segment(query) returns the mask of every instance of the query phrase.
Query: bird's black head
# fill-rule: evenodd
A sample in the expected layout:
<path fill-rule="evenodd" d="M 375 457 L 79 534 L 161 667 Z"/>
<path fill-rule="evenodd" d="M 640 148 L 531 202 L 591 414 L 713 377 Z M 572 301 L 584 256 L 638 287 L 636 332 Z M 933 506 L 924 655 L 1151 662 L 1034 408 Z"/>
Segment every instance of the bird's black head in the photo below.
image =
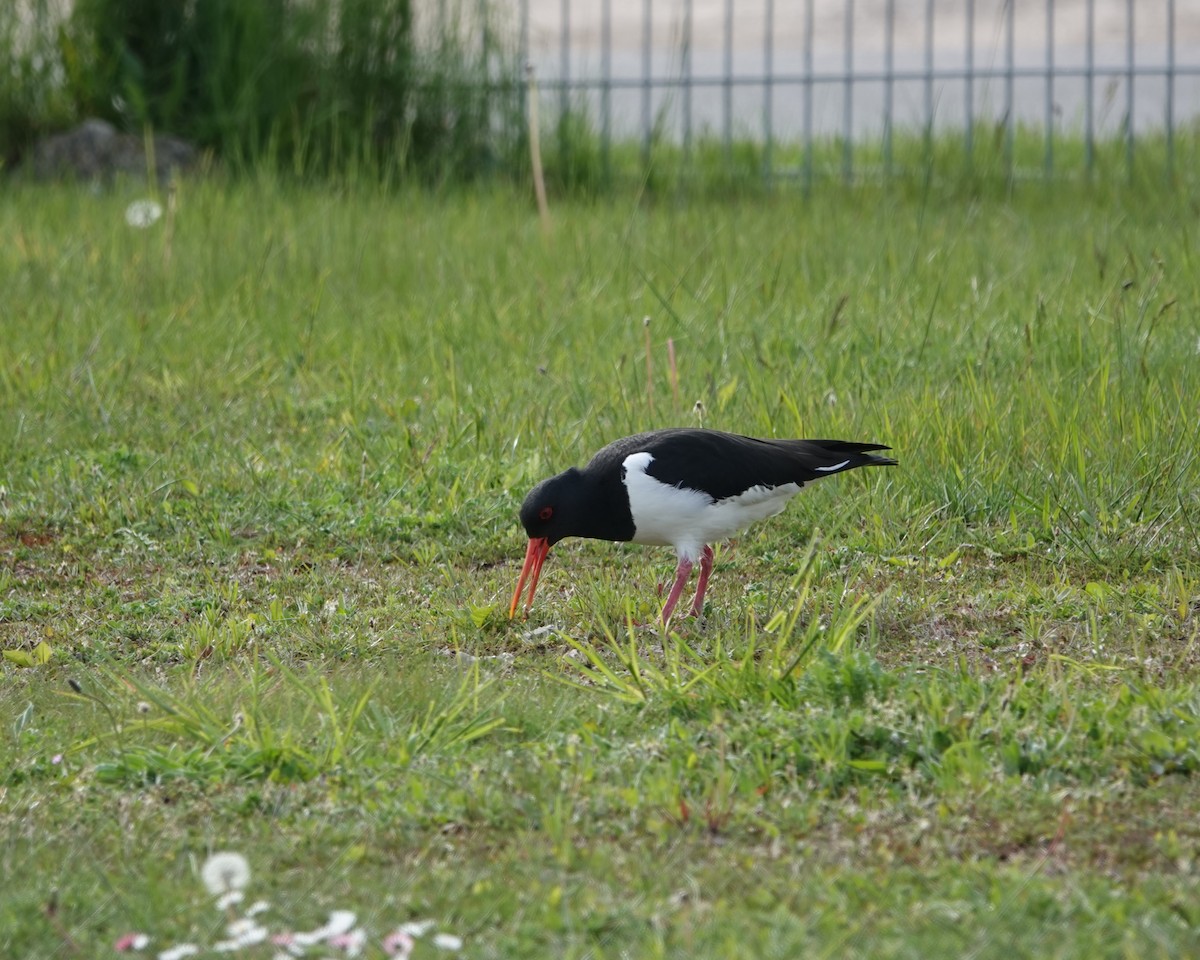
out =
<path fill-rule="evenodd" d="M 520 510 L 520 519 L 530 539 L 545 539 L 551 547 L 567 536 L 577 535 L 585 512 L 583 503 L 585 480 L 580 470 L 572 468 L 563 473 L 542 481 L 531 490 L 525 499 Z"/>

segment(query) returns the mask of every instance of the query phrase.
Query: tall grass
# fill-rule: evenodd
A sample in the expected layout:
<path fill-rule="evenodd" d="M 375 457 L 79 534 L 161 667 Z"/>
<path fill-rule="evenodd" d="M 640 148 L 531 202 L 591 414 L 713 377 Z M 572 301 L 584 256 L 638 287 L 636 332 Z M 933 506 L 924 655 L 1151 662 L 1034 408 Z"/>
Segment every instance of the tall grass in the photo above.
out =
<path fill-rule="evenodd" d="M 173 227 L 131 228 L 122 214 L 141 189 L 16 184 L 0 201 L 0 274 L 8 279 L 0 328 L 0 652 L 0 707 L 0 956 L 105 955 L 124 930 L 211 943 L 216 911 L 192 904 L 195 865 L 217 848 L 245 852 L 280 915 L 322 922 L 330 907 L 446 923 L 486 956 L 1194 956 L 1200 947 L 1195 868 L 1200 859 L 1200 444 L 1193 171 L 1170 189 L 1145 181 L 949 185 L 918 179 L 710 204 L 560 199 L 547 236 L 528 197 L 503 189 L 386 191 L 376 181 L 307 189 L 266 169 L 245 182 L 182 182 Z M 674 566 L 668 551 L 569 540 L 556 547 L 529 623 L 505 617 L 523 541 L 515 510 L 528 487 L 625 433 L 702 418 L 707 425 L 761 435 L 840 436 L 891 443 L 900 467 L 825 481 L 718 553 L 704 619 L 637 631 L 659 613 L 653 582 Z M 665 371 L 673 343 L 679 395 Z"/>

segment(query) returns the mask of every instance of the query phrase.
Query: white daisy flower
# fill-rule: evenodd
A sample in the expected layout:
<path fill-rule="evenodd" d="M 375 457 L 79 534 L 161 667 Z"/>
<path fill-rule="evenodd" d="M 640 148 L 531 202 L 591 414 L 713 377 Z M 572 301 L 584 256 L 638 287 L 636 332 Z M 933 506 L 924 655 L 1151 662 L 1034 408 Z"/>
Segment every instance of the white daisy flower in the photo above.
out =
<path fill-rule="evenodd" d="M 325 927 L 327 938 L 347 933 L 353 928 L 356 922 L 356 914 L 348 910 L 335 910 L 330 913 L 330 918 Z"/>
<path fill-rule="evenodd" d="M 353 929 L 346 933 L 336 935 L 329 938 L 328 945 L 343 950 L 348 957 L 354 958 L 360 955 L 367 941 L 367 934 L 361 929 Z"/>
<path fill-rule="evenodd" d="M 397 957 L 401 960 L 407 960 L 415 945 L 414 937 L 402 930 L 398 929 L 384 938 L 382 945 L 385 952 L 389 957 Z"/>
<path fill-rule="evenodd" d="M 296 933 L 292 938 L 292 944 L 303 947 L 319 943 L 349 933 L 353 928 L 356 922 L 356 916 L 352 911 L 344 910 L 336 910 L 331 912 L 329 920 L 325 925 L 312 931 Z"/>
<path fill-rule="evenodd" d="M 183 943 L 158 953 L 157 960 L 178 960 L 198 954 L 201 950 L 197 945 L 188 943 Z"/>
<path fill-rule="evenodd" d="M 240 890 L 232 890 L 218 897 L 216 902 L 216 906 L 219 911 L 225 911 L 231 907 L 239 903 L 244 899 L 244 893 Z"/>
<path fill-rule="evenodd" d="M 235 952 L 247 947 L 265 942 L 269 936 L 269 931 L 251 918 L 243 918 L 231 922 L 226 929 L 229 939 L 214 944 L 212 948 L 215 952 Z"/>

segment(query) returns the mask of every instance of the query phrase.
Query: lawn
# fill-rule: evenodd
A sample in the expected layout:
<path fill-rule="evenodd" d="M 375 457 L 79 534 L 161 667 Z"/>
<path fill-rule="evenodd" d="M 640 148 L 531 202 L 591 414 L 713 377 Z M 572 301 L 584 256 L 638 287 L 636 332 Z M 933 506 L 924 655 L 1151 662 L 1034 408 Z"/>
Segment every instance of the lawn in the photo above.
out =
<path fill-rule="evenodd" d="M 836 187 L 702 203 L 662 195 L 554 204 L 547 236 L 526 198 L 501 189 L 438 194 L 185 181 L 166 216 L 144 230 L 126 224 L 125 210 L 146 188 L 5 187 L 0 212 L 0 786 L 0 954 L 6 957 L 104 957 L 129 932 L 149 935 L 148 957 L 185 942 L 211 948 L 257 899 L 270 905 L 254 922 L 274 935 L 320 927 L 335 909 L 353 911 L 372 958 L 399 924 L 428 920 L 413 957 L 1174 957 L 1200 954 L 1200 263 L 1196 245 L 1200 184 L 1189 173 L 1178 183 L 1020 183 L 1012 193 L 940 186 Z M 627 432 L 697 423 L 754 435 L 829 437 L 890 443 L 901 466 L 828 479 L 782 514 L 720 549 L 704 618 L 651 628 L 675 558 L 669 550 L 567 540 L 552 552 L 529 620 L 506 617 L 526 541 L 516 511 L 527 489 Z M 213 851 L 238 851 L 252 868 L 245 902 L 217 909 L 199 874 Z M 305 956 L 353 955 L 345 940 Z M 239 953 L 269 958 L 282 948 L 263 942 Z"/>

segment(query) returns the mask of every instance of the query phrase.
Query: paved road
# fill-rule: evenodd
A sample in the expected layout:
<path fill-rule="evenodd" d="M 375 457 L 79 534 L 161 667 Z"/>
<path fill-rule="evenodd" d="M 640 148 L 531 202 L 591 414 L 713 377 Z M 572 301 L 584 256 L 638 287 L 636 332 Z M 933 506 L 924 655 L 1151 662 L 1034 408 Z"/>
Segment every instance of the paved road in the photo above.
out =
<path fill-rule="evenodd" d="M 846 8 L 853 6 L 853 71 L 878 74 L 884 63 L 887 0 L 813 0 L 814 69 L 821 74 L 840 74 L 846 66 Z M 725 73 L 726 0 L 692 0 L 692 76 L 713 81 Z M 636 80 L 643 76 L 645 0 L 611 0 L 612 71 L 614 78 Z M 575 80 L 601 76 L 602 0 L 569 0 L 569 75 Z M 651 74 L 663 78 L 681 76 L 685 10 L 683 0 L 651 0 Z M 732 58 L 735 77 L 761 77 L 765 67 L 766 0 L 735 0 Z M 530 58 L 544 82 L 562 76 L 562 0 L 530 0 Z M 774 0 L 772 53 L 775 75 L 798 76 L 804 68 L 804 0 Z M 1168 0 L 1134 0 L 1134 61 L 1139 69 L 1161 69 L 1167 61 Z M 1014 61 L 1019 69 L 1044 69 L 1047 58 L 1047 0 L 1014 0 Z M 967 26 L 965 0 L 934 0 L 933 61 L 936 70 L 959 70 L 965 63 Z M 1126 66 L 1129 3 L 1125 0 L 1094 0 L 1095 63 L 1101 70 Z M 1060 69 L 1081 69 L 1087 57 L 1087 0 L 1054 0 L 1054 60 Z M 926 63 L 926 0 L 895 0 L 894 66 L 897 71 L 920 71 Z M 1001 70 L 1006 63 L 1006 3 L 1002 0 L 976 0 L 974 35 L 974 68 Z M 1094 81 L 1094 121 L 1100 134 L 1119 132 L 1128 108 L 1126 78 L 1102 76 Z M 1137 76 L 1133 85 L 1135 129 L 1162 128 L 1166 117 L 1166 82 L 1162 76 Z M 1175 0 L 1175 56 L 1177 64 L 1200 67 L 1200 0 Z M 1052 100 L 1057 129 L 1082 129 L 1086 107 L 1084 79 L 1065 76 L 1055 79 Z M 852 125 L 857 136 L 879 132 L 884 122 L 884 84 L 864 81 L 854 83 Z M 766 102 L 763 85 L 743 83 L 732 94 L 732 127 L 747 136 L 761 133 Z M 772 92 L 771 122 L 776 137 L 799 137 L 803 122 L 802 88 L 783 84 Z M 814 88 L 814 129 L 818 136 L 840 132 L 844 119 L 844 84 L 830 82 Z M 1017 78 L 1013 92 L 1017 119 L 1041 126 L 1046 117 L 1047 89 L 1044 77 Z M 705 84 L 693 90 L 693 129 L 724 130 L 726 101 L 720 84 Z M 934 83 L 935 122 L 942 126 L 962 126 L 967 92 L 962 80 L 946 79 Z M 896 125 L 922 126 L 927 106 L 924 82 L 899 81 L 893 89 Z M 636 89 L 613 94 L 614 125 L 618 134 L 637 132 L 642 117 L 642 93 Z M 1200 76 L 1178 76 L 1174 90 L 1174 122 L 1200 116 Z M 1003 79 L 976 81 L 974 95 L 975 116 L 999 117 L 1006 96 Z M 666 112 L 669 131 L 682 132 L 682 95 L 678 89 L 654 92 L 651 113 Z M 589 96 L 590 109 L 598 111 L 598 98 Z"/>

